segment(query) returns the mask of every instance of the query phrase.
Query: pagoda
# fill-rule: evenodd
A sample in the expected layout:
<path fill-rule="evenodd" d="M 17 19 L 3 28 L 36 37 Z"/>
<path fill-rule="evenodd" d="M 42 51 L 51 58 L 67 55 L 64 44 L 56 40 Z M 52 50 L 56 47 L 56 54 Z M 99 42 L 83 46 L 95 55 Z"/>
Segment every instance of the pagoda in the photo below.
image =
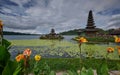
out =
<path fill-rule="evenodd" d="M 95 24 L 94 21 L 93 17 L 92 10 L 90 10 L 88 16 L 87 26 L 86 26 L 85 30 L 85 34 L 88 36 L 95 36 L 98 30 L 97 30 L 95 25 L 93 24 Z"/>
<path fill-rule="evenodd" d="M 62 35 L 55 33 L 55 29 L 52 28 L 50 33 L 45 35 L 41 35 L 40 38 L 41 39 L 59 39 L 59 40 L 64 38 Z"/>

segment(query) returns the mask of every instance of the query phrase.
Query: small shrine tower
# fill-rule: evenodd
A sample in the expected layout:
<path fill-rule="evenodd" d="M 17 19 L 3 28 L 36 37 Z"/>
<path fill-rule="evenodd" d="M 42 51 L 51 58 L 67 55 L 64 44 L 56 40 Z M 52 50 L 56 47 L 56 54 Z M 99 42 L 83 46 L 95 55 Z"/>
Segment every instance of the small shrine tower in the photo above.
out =
<path fill-rule="evenodd" d="M 56 35 L 55 31 L 52 27 L 50 34 L 52 35 Z"/>
<path fill-rule="evenodd" d="M 87 26 L 86 26 L 85 30 L 85 34 L 89 36 L 95 36 L 98 30 L 97 30 L 95 25 L 93 24 L 95 24 L 94 21 L 93 17 L 92 10 L 90 10 L 88 16 Z"/>

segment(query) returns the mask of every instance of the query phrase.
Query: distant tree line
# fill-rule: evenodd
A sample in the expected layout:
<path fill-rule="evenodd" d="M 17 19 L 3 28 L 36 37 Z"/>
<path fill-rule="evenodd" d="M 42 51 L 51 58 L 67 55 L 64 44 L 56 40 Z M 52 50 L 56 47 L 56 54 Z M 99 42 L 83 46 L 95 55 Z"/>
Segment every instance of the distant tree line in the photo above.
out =
<path fill-rule="evenodd" d="M 78 32 L 79 30 L 84 31 L 84 29 L 75 29 L 73 30 L 66 31 L 59 33 L 62 35 L 78 35 Z M 101 34 L 109 34 L 113 31 L 116 29 L 112 29 L 104 30 L 100 28 L 98 28 L 98 33 Z"/>
<path fill-rule="evenodd" d="M 30 35 L 32 34 L 23 33 L 15 32 L 3 31 L 3 35 Z"/>

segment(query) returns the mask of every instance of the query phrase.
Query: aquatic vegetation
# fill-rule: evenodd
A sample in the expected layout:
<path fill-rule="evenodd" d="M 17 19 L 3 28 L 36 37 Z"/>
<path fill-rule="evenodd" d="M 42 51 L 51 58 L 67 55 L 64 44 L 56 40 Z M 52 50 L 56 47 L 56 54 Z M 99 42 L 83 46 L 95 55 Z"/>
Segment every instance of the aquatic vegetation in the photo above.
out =
<path fill-rule="evenodd" d="M 8 51 L 12 54 L 11 58 L 14 58 L 18 53 L 19 52 L 21 53 L 24 49 L 29 48 L 33 51 L 32 52 L 31 57 L 34 57 L 34 55 L 39 54 L 43 57 L 58 58 L 64 58 L 62 57 L 69 58 L 73 57 L 78 58 L 79 56 L 79 48 L 77 43 L 73 43 L 68 41 L 61 41 L 53 40 L 55 41 L 49 40 L 35 40 L 35 38 L 33 44 L 28 44 L 30 43 L 26 40 L 21 40 L 21 43 L 20 40 L 18 44 L 17 44 L 17 40 L 13 40 L 13 42 L 11 40 L 11 42 L 16 44 L 17 45 L 12 46 L 10 50 Z M 83 56 L 84 58 L 90 56 L 96 58 L 103 58 L 105 57 L 107 52 L 106 53 L 106 49 L 109 47 L 113 47 L 114 49 L 115 44 L 82 44 L 82 48 L 81 46 L 82 52 L 81 50 L 82 54 L 82 58 Z M 109 54 L 108 58 L 111 59 L 119 59 L 117 50 L 115 49 L 114 53 L 110 54 Z M 23 45 L 24 42 L 26 42 L 26 45 Z M 39 42 L 39 45 L 38 43 L 36 44 L 35 42 Z M 31 41 L 32 43 L 32 40 L 28 40 Z M 52 45 L 53 44 L 55 45 Z"/>

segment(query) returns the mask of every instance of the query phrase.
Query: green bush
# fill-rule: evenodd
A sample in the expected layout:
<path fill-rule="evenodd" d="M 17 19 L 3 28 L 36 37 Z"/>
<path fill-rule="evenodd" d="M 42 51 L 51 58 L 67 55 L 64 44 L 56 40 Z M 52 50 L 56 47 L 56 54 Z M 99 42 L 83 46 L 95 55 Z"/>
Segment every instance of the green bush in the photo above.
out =
<path fill-rule="evenodd" d="M 58 71 L 74 70 L 79 70 L 80 62 L 79 63 L 79 58 L 42 58 L 39 63 L 39 64 L 40 69 L 43 69 L 45 65 L 46 62 L 50 67 L 51 70 Z M 96 67 L 99 67 L 102 62 L 106 60 L 104 59 L 96 59 L 92 58 L 90 59 L 85 59 L 81 60 L 85 63 L 83 63 L 83 66 L 87 69 L 91 68 L 96 69 Z M 120 60 L 108 60 L 108 67 L 110 70 L 120 70 L 120 69 L 118 69 L 117 63 L 118 65 L 119 61 Z M 32 61 L 31 61 L 31 62 L 35 63 Z"/>

